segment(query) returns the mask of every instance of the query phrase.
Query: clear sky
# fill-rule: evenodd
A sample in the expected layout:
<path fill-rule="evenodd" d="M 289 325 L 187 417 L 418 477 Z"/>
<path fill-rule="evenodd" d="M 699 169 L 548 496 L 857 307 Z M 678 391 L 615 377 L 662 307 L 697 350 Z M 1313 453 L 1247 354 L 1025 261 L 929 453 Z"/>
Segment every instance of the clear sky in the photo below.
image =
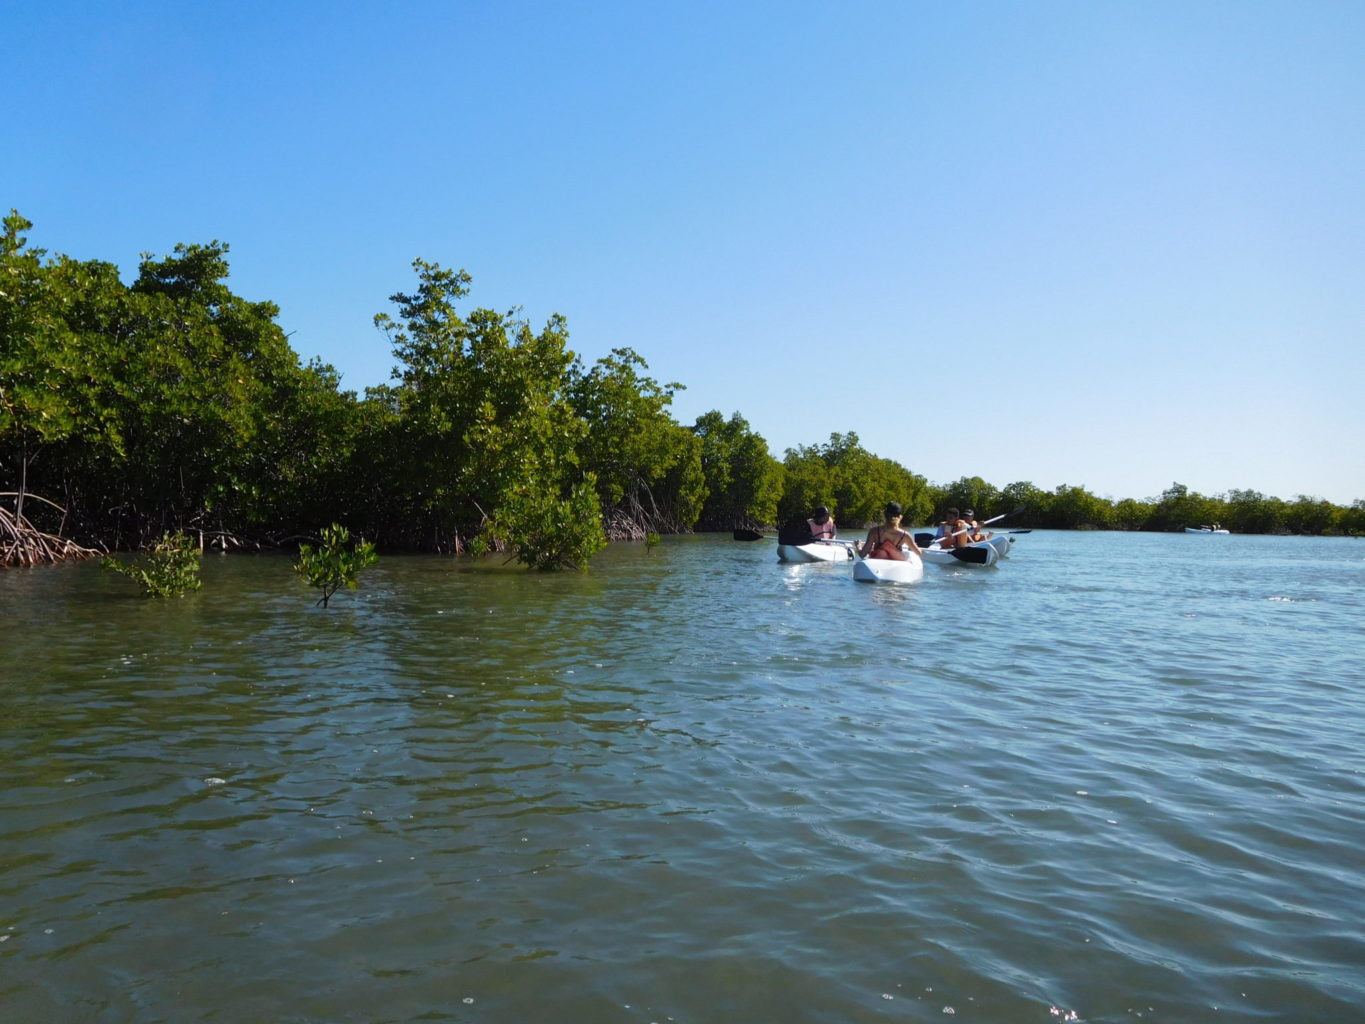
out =
<path fill-rule="evenodd" d="M 1152 498 L 1176 481 L 1207 495 L 1247 488 L 1288 499 L 1304 494 L 1347 505 L 1365 492 L 1365 4 L 1355 0 L 993 0 L 817 3 L 798 0 L 359 2 L 106 3 L 0 0 L 0 82 L 7 150 L 0 167 L 0 204 L 32 219 L 31 245 L 114 263 L 130 281 L 141 253 L 166 254 L 179 242 L 227 241 L 236 294 L 276 302 L 297 353 L 331 362 L 354 390 L 387 381 L 394 360 L 371 319 L 413 283 L 416 256 L 470 272 L 472 305 L 521 310 L 537 327 L 556 311 L 568 317 L 572 348 L 590 362 L 623 345 L 642 354 L 656 379 L 684 383 L 673 412 L 686 425 L 710 409 L 741 413 L 775 453 L 855 431 L 867 448 L 939 483 L 977 474 L 993 484 L 1078 485 L 1106 498 Z"/>

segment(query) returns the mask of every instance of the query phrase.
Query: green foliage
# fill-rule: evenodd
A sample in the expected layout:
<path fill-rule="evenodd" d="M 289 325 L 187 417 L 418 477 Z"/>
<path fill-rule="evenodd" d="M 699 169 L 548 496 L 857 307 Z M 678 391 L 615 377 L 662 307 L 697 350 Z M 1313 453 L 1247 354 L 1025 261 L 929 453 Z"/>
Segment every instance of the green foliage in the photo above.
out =
<path fill-rule="evenodd" d="M 583 476 L 577 451 L 588 429 L 564 395 L 573 354 L 567 350 L 567 324 L 555 315 L 539 333 L 516 316 L 478 308 L 463 318 L 455 306 L 468 292 L 469 275 L 419 260 L 413 263 L 420 281 L 415 294 L 394 294 L 402 322 L 380 313 L 375 322 L 392 339 L 401 385 L 394 389 L 403 455 L 394 484 L 400 501 L 458 549 L 461 534 L 485 529 L 505 496 L 531 492 L 557 497 Z M 519 517 L 511 509 L 503 517 L 504 528 Z M 509 535 L 522 535 L 520 528 L 506 530 Z"/>
<path fill-rule="evenodd" d="M 188 536 L 182 532 L 166 532 L 153 546 L 144 565 L 123 563 L 107 555 L 101 562 L 102 568 L 120 573 L 141 584 L 146 595 L 165 598 L 180 596 L 201 586 L 200 572 L 201 558 L 199 551 Z"/>
<path fill-rule="evenodd" d="M 1146 528 L 1161 531 L 1180 532 L 1187 526 L 1198 526 L 1222 521 L 1222 504 L 1190 490 L 1186 485 L 1176 482 L 1165 490 L 1156 505 Z"/>
<path fill-rule="evenodd" d="M 823 457 L 819 446 L 800 446 L 786 451 L 783 463 L 785 471 L 783 493 L 778 503 L 777 522 L 784 523 L 797 516 L 808 518 L 812 510 L 822 505 L 831 509 L 837 524 L 842 521 L 843 512 L 834 498 L 835 486 L 833 473 Z"/>
<path fill-rule="evenodd" d="M 1349 536 L 1356 537 L 1365 536 L 1365 499 L 1357 499 L 1350 507 L 1343 510 L 1340 525 L 1343 533 Z"/>
<path fill-rule="evenodd" d="M 696 525 L 702 513 L 708 493 L 705 475 L 702 465 L 702 440 L 689 429 L 680 425 L 674 425 L 671 430 L 673 444 L 677 457 L 671 468 L 651 489 L 654 504 L 659 513 L 655 521 L 661 527 L 674 532 L 689 530 Z"/>
<path fill-rule="evenodd" d="M 152 523 L 166 518 L 233 529 L 292 520 L 322 490 L 318 462 L 346 404 L 323 369 L 303 370 L 274 319 L 278 311 L 274 304 L 246 302 L 226 289 L 226 244 L 180 246 L 162 261 L 144 256 L 136 283 L 125 287 L 111 264 L 58 257 L 44 262 L 41 251 L 26 251 L 20 233 L 28 224 L 16 214 L 6 220 L 5 241 L 0 246 L 0 410 L 0 471 L 13 466 L 21 480 L 31 465 L 41 470 L 43 491 L 59 490 L 63 504 L 87 515 L 108 508 L 112 522 L 93 525 L 106 535 L 145 537 Z"/>
<path fill-rule="evenodd" d="M 1013 525 L 1043 525 L 1043 515 L 1048 500 L 1047 493 L 1026 481 L 1019 481 L 1009 484 L 1000 491 L 1000 512 L 1012 512 L 1016 509 L 1020 510 L 1018 516 L 1008 521 Z"/>
<path fill-rule="evenodd" d="M 841 519 L 849 526 L 859 527 L 882 519 L 882 509 L 889 500 L 904 503 L 899 492 L 908 481 L 903 479 L 895 479 L 894 464 L 875 456 L 862 445 L 856 433 L 832 433 L 828 443 L 815 449 L 830 471 L 834 501 L 831 506 L 837 522 Z M 914 521 L 911 514 L 906 521 Z"/>
<path fill-rule="evenodd" d="M 1080 487 L 1062 484 L 1058 486 L 1052 497 L 1048 510 L 1048 525 L 1054 528 L 1071 529 L 1100 529 L 1108 527 L 1108 503 Z"/>
<path fill-rule="evenodd" d="M 1331 504 L 1321 499 L 1300 495 L 1285 510 L 1284 524 L 1290 533 L 1315 536 L 1338 532 L 1337 526 L 1341 513 Z"/>
<path fill-rule="evenodd" d="M 713 410 L 698 418 L 692 430 L 701 441 L 701 466 L 707 494 L 699 519 L 702 528 L 714 530 L 729 529 L 774 522 L 782 493 L 785 470 L 769 453 L 766 441 L 751 429 L 745 419 L 736 411 L 727 421 L 718 411 Z"/>
<path fill-rule="evenodd" d="M 660 525 L 674 530 L 691 527 L 700 512 L 705 486 L 693 437 L 679 428 L 668 412 L 674 394 L 683 387 L 676 383 L 663 385 L 639 373 L 648 366 L 632 349 L 617 348 L 587 371 L 577 360 L 570 370 L 567 393 L 572 406 L 587 428 L 577 450 L 582 468 L 595 475 L 603 507 L 610 513 L 616 511 L 643 532 Z"/>
<path fill-rule="evenodd" d="M 1149 502 L 1142 502 L 1132 499 L 1122 499 L 1113 505 L 1110 517 L 1110 525 L 1112 529 L 1133 531 L 1142 529 L 1153 513 L 1154 505 Z"/>
<path fill-rule="evenodd" d="M 0 238 L 0 483 L 12 473 L 21 504 L 31 465 L 62 470 L 62 459 L 52 455 L 70 446 L 92 454 L 124 451 L 119 425 L 109 409 L 103 344 L 85 336 L 86 329 L 103 327 L 101 320 L 83 315 L 88 300 L 98 305 L 123 288 L 113 267 L 98 263 L 81 264 L 62 257 L 46 261 L 44 250 L 27 248 L 27 240 L 21 233 L 33 225 L 14 211 L 4 219 L 4 234 Z"/>
<path fill-rule="evenodd" d="M 1253 490 L 1230 490 L 1225 501 L 1225 512 L 1217 519 L 1234 533 L 1280 533 L 1286 531 L 1287 509 L 1285 503 L 1277 498 L 1271 498 Z"/>
<path fill-rule="evenodd" d="M 68 436 L 75 427 L 75 416 L 66 392 L 78 363 L 70 333 L 60 318 L 50 279 L 43 263 L 44 250 L 26 248 L 28 239 L 21 234 L 33 225 L 13 210 L 3 221 L 4 233 L 0 238 L 0 435 L 12 444 L 22 442 L 31 445 Z"/>
<path fill-rule="evenodd" d="M 318 603 L 327 608 L 331 596 L 343 587 L 353 590 L 358 589 L 359 571 L 379 561 L 373 543 L 359 540 L 352 543 L 349 531 L 339 524 L 333 524 L 321 531 L 321 543 L 316 547 L 305 544 L 300 546 L 293 568 L 312 586 L 322 592 Z"/>

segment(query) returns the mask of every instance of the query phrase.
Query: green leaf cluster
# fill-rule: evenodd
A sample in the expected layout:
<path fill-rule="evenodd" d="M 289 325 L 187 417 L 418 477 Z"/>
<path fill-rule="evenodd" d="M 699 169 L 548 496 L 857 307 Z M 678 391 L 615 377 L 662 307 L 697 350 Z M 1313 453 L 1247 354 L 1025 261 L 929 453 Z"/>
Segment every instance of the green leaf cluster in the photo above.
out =
<path fill-rule="evenodd" d="M 321 542 L 317 545 L 301 544 L 294 565 L 295 570 L 311 586 L 321 591 L 318 603 L 326 608 L 332 596 L 343 587 L 352 590 L 358 589 L 359 573 L 365 568 L 376 563 L 378 559 L 373 543 L 361 540 L 352 541 L 349 530 L 335 523 L 321 530 Z"/>
<path fill-rule="evenodd" d="M 201 555 L 197 547 L 184 532 L 166 532 L 152 547 L 144 564 L 128 563 L 107 556 L 101 560 L 102 568 L 114 571 L 129 577 L 141 585 L 146 595 L 163 598 L 176 597 L 200 588 Z"/>

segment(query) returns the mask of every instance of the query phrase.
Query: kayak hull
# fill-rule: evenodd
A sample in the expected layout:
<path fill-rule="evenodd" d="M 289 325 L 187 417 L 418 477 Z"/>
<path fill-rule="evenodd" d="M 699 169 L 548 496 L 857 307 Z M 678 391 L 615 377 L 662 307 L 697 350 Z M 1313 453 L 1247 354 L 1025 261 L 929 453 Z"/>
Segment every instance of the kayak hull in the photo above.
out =
<path fill-rule="evenodd" d="M 853 569 L 853 577 L 855 581 L 874 583 L 912 583 L 921 580 L 924 574 L 924 565 L 920 558 L 912 553 L 904 561 L 898 560 L 873 558 L 856 560 Z"/>
<path fill-rule="evenodd" d="M 778 560 L 782 562 L 794 563 L 813 562 L 844 562 L 853 558 L 851 542 L 836 541 L 819 541 L 801 545 L 793 545 L 779 544 L 777 548 Z"/>
<path fill-rule="evenodd" d="M 994 537 L 955 549 L 941 549 L 934 547 L 923 548 L 923 557 L 926 562 L 944 565 L 972 565 L 984 567 L 994 565 L 1001 558 L 1008 557 L 1011 541 L 1007 536 Z"/>
<path fill-rule="evenodd" d="M 1185 527 L 1184 532 L 1188 534 L 1207 534 L 1227 535 L 1231 532 L 1226 529 L 1195 528 Z"/>

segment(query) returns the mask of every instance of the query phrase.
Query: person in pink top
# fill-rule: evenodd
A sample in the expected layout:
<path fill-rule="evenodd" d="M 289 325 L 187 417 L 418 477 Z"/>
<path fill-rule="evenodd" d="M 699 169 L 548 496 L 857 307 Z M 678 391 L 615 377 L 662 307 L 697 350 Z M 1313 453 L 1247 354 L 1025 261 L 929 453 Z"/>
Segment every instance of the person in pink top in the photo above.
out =
<path fill-rule="evenodd" d="M 836 526 L 828 508 L 822 505 L 816 509 L 813 518 L 807 520 L 813 540 L 834 540 L 837 536 Z"/>

